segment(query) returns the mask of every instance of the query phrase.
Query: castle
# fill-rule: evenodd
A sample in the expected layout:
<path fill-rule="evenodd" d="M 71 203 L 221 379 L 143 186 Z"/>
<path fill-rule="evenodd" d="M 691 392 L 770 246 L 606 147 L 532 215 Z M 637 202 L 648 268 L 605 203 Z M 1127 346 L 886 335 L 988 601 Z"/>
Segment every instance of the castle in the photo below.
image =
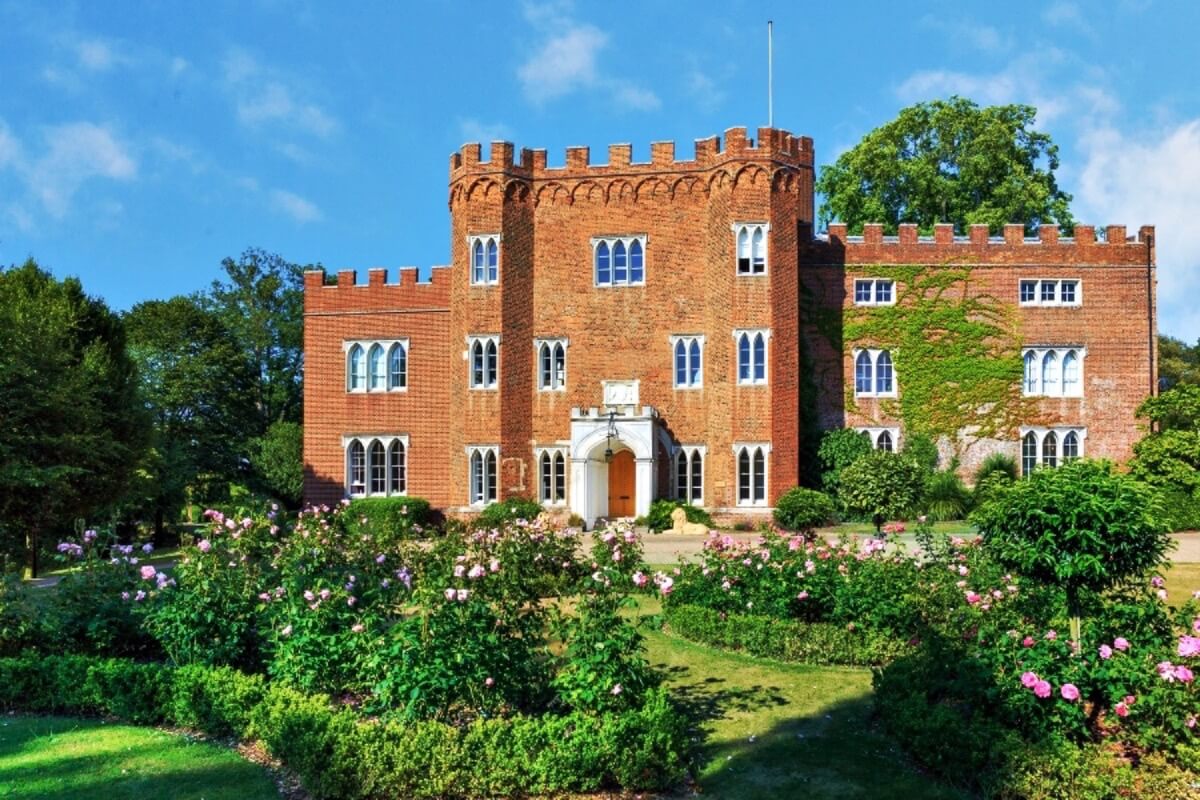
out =
<path fill-rule="evenodd" d="M 1156 385 L 1153 227 L 1128 238 L 1124 226 L 1076 226 L 1070 239 L 1048 225 L 1028 239 L 1021 225 L 1006 225 L 1000 237 L 974 225 L 964 237 L 942 224 L 929 237 L 904 224 L 893 237 L 876 224 L 851 237 L 843 224 L 813 234 L 813 140 L 772 127 L 697 140 L 692 160 L 676 160 L 674 142 L 651 143 L 649 162 L 633 161 L 631 145 L 612 145 L 605 164 L 593 164 L 587 147 L 567 148 L 564 166 L 548 167 L 546 152 L 494 142 L 485 161 L 479 144 L 468 144 L 450 158 L 451 263 L 420 283 L 415 269 L 403 269 L 391 284 L 384 269 L 370 269 L 364 285 L 353 271 L 305 274 L 305 499 L 318 503 L 359 496 L 414 495 L 455 513 L 512 496 L 529 496 L 585 519 L 642 515 L 658 497 L 681 497 L 723 516 L 761 515 L 791 486 L 813 482 L 813 455 L 821 430 L 844 426 L 862 430 L 875 447 L 899 449 L 911 431 L 926 432 L 966 475 L 991 451 L 1013 454 L 1025 469 L 1086 455 L 1124 461 L 1140 432 L 1133 412 Z"/>

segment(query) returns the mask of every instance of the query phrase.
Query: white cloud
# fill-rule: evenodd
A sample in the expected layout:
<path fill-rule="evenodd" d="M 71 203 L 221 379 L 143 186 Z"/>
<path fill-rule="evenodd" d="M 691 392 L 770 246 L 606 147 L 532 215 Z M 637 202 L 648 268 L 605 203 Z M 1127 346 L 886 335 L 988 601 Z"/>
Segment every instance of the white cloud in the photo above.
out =
<path fill-rule="evenodd" d="M 45 130 L 46 152 L 27 167 L 27 183 L 49 214 L 60 219 L 67 213 L 73 195 L 84 182 L 92 178 L 104 178 L 123 181 L 133 180 L 137 174 L 137 163 L 128 150 L 108 128 L 87 122 L 79 122 L 49 128 Z"/>
<path fill-rule="evenodd" d="M 251 128 L 269 125 L 282 125 L 305 131 L 320 138 L 327 138 L 336 132 L 340 126 L 337 120 L 316 104 L 302 99 L 303 91 L 260 64 L 249 54 L 241 50 L 234 50 L 227 54 L 222 64 L 226 82 L 234 96 L 239 121 Z"/>
<path fill-rule="evenodd" d="M 726 98 L 726 92 L 720 89 L 716 81 L 710 75 L 698 68 L 693 68 L 686 77 L 686 89 L 696 103 L 705 111 L 712 112 L 720 108 Z"/>
<path fill-rule="evenodd" d="M 0 169 L 19 163 L 21 156 L 21 147 L 20 143 L 11 132 L 3 121 L 0 121 Z"/>
<path fill-rule="evenodd" d="M 941 16 L 929 14 L 920 20 L 921 25 L 944 33 L 952 46 L 966 47 L 976 51 L 995 53 L 1006 51 L 1012 48 L 1012 37 L 989 25 L 981 24 L 976 20 L 952 20 Z"/>
<path fill-rule="evenodd" d="M 607 92 L 615 103 L 626 109 L 639 110 L 656 110 L 662 105 L 655 93 L 630 81 L 605 75 L 599 65 L 599 56 L 609 43 L 609 35 L 593 25 L 576 22 L 568 15 L 569 5 L 560 4 L 538 5 L 527 4 L 524 9 L 527 20 L 546 35 L 544 42 L 529 59 L 518 68 L 517 75 L 526 98 L 537 106 L 580 90 L 596 90 Z"/>
<path fill-rule="evenodd" d="M 474 118 L 467 118 L 458 120 L 461 141 L 466 142 L 479 142 L 483 143 L 495 141 L 512 141 L 512 131 L 507 125 L 497 122 L 484 122 Z"/>
<path fill-rule="evenodd" d="M 109 45 L 101 40 L 95 39 L 80 42 L 76 47 L 78 57 L 80 65 L 91 71 L 106 71 L 117 63 L 118 59 Z"/>
<path fill-rule="evenodd" d="M 1131 233 L 1141 224 L 1155 224 L 1160 331 L 1192 341 L 1200 339 L 1200 306 L 1195 299 L 1200 293 L 1200 228 L 1195 221 L 1200 218 L 1200 117 L 1176 126 L 1155 136 L 1131 135 L 1106 126 L 1086 133 L 1080 140 L 1086 163 L 1079 177 L 1076 201 L 1078 218 L 1099 224 L 1127 224 Z"/>
<path fill-rule="evenodd" d="M 273 207 L 291 217 L 298 223 L 304 223 L 318 221 L 322 218 L 322 213 L 316 205 L 296 194 L 284 190 L 276 189 L 271 191 L 271 201 Z"/>

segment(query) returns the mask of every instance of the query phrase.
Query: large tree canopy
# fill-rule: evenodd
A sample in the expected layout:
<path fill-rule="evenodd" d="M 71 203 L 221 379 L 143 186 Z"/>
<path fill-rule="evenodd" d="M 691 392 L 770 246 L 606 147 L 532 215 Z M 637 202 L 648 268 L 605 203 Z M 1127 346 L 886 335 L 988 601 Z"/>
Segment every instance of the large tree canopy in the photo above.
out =
<path fill-rule="evenodd" d="M 86 296 L 78 279 L 57 280 L 31 260 L 19 268 L 0 269 L 0 537 L 0 548 L 10 556 L 28 555 L 32 572 L 37 570 L 36 556 L 39 534 L 77 517 L 91 518 L 113 504 L 125 493 L 148 436 L 147 419 L 138 407 L 136 368 L 125 353 L 125 332 L 120 319 L 101 301 Z"/>
<path fill-rule="evenodd" d="M 1158 340 L 1159 376 L 1160 389 L 1168 389 L 1182 384 L 1200 385 L 1200 341 L 1190 346 L 1180 339 L 1165 335 L 1160 335 Z"/>
<path fill-rule="evenodd" d="M 1030 233 L 1043 223 L 1056 223 L 1068 230 L 1074 225 L 1068 205 L 1072 197 L 1058 187 L 1053 173 L 1058 167 L 1058 150 L 1049 135 L 1031 129 L 1037 109 L 1026 105 L 980 107 L 968 99 L 953 97 L 904 108 L 896 119 L 872 131 L 859 144 L 822 169 L 815 189 L 825 197 L 819 213 L 823 222 L 839 221 L 847 224 L 851 233 L 860 233 L 865 222 L 882 222 L 887 233 L 894 233 L 899 223 L 916 223 L 923 232 L 930 233 L 935 223 L 952 223 L 961 234 L 969 224 L 984 223 L 997 233 L 1005 223 L 1022 223 Z"/>

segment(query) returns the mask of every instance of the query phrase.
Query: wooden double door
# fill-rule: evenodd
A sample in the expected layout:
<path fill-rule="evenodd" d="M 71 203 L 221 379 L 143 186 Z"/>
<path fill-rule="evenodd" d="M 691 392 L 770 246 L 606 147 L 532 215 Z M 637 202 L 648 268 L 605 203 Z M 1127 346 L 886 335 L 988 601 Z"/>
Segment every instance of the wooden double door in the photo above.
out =
<path fill-rule="evenodd" d="M 633 452 L 629 450 L 622 450 L 615 453 L 608 465 L 608 517 L 635 517 L 635 460 Z"/>

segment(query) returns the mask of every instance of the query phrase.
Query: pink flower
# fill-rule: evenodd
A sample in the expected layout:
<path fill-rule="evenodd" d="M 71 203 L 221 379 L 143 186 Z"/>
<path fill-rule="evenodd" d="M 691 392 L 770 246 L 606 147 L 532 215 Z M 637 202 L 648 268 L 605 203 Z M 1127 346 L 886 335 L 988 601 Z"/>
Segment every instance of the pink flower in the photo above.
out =
<path fill-rule="evenodd" d="M 122 600 L 127 601 L 130 599 L 130 593 L 127 591 L 123 591 L 120 596 Z"/>
<path fill-rule="evenodd" d="M 323 600 L 328 600 L 331 595 L 331 590 L 326 588 L 322 589 L 318 592 L 318 596 Z"/>
<path fill-rule="evenodd" d="M 1168 593 L 1166 589 L 1159 589 L 1156 594 L 1160 600 L 1165 602 L 1168 598 Z"/>
<path fill-rule="evenodd" d="M 1164 587 L 1165 583 L 1164 579 L 1160 576 L 1155 575 L 1151 580 L 1151 583 L 1154 588 L 1160 588 Z"/>
<path fill-rule="evenodd" d="M 979 603 L 982 597 L 974 591 L 969 590 L 965 592 L 965 597 L 968 604 L 974 605 Z"/>
<path fill-rule="evenodd" d="M 293 630 L 292 625 L 289 624 L 283 628 L 280 632 L 281 636 L 288 637 L 292 634 Z"/>
<path fill-rule="evenodd" d="M 211 544 L 208 539 L 203 539 L 198 542 L 197 546 L 198 550 L 202 553 L 208 553 L 211 548 Z"/>
<path fill-rule="evenodd" d="M 140 576 L 145 580 L 154 580 L 156 573 L 156 568 L 150 565 L 146 565 L 140 568 Z"/>
<path fill-rule="evenodd" d="M 1190 729 L 1195 728 L 1197 723 L 1197 718 L 1195 715 L 1191 715 L 1186 719 L 1185 725 Z"/>
<path fill-rule="evenodd" d="M 1038 675 L 1031 671 L 1027 671 L 1022 674 L 1020 679 L 1023 686 L 1028 689 L 1033 689 L 1039 681 Z"/>
<path fill-rule="evenodd" d="M 305 600 L 310 603 L 315 600 L 316 596 L 311 590 L 307 590 L 302 594 Z"/>
<path fill-rule="evenodd" d="M 1061 687 L 1060 692 L 1062 697 L 1067 700 L 1073 702 L 1079 699 L 1080 693 L 1077 687 L 1071 683 L 1066 683 Z"/>
<path fill-rule="evenodd" d="M 1200 638 L 1191 636 L 1184 635 L 1179 639 L 1178 646 L 1178 655 L 1181 657 L 1192 657 L 1200 655 Z"/>
<path fill-rule="evenodd" d="M 464 602 L 468 600 L 470 594 L 469 590 L 465 589 L 458 589 L 456 593 L 456 600 L 459 602 Z"/>
<path fill-rule="evenodd" d="M 446 588 L 443 593 L 445 598 L 449 601 L 453 601 L 456 597 L 456 593 L 455 589 L 451 588 Z"/>
<path fill-rule="evenodd" d="M 1113 654 L 1113 649 L 1106 644 L 1100 646 L 1099 650 L 1099 654 L 1100 658 L 1105 660 L 1110 659 Z"/>
<path fill-rule="evenodd" d="M 489 676 L 485 679 L 484 683 L 485 687 L 490 688 L 494 686 L 495 682 L 493 678 Z"/>
<path fill-rule="evenodd" d="M 476 580 L 482 577 L 486 574 L 485 568 L 481 565 L 477 564 L 470 569 L 467 575 L 471 580 Z"/>
<path fill-rule="evenodd" d="M 804 600 L 808 598 L 809 594 L 807 590 L 802 590 L 797 596 L 797 600 Z"/>
<path fill-rule="evenodd" d="M 1113 647 L 1117 650 L 1124 651 L 1128 650 L 1130 646 L 1128 640 L 1123 637 L 1116 637 L 1113 643 Z"/>
<path fill-rule="evenodd" d="M 1038 680 L 1033 689 L 1036 696 L 1040 698 L 1046 698 L 1050 696 L 1051 692 L 1051 686 L 1049 682 L 1044 680 Z"/>
<path fill-rule="evenodd" d="M 454 567 L 453 573 L 454 577 L 459 578 L 463 577 L 466 571 L 466 566 L 459 564 Z"/>
<path fill-rule="evenodd" d="M 347 605 L 352 607 L 356 604 L 357 600 L 355 596 L 350 596 L 347 600 Z"/>
<path fill-rule="evenodd" d="M 1174 675 L 1176 679 L 1184 683 L 1191 683 L 1194 679 L 1194 675 L 1191 669 L 1185 666 L 1180 665 L 1175 667 L 1174 671 Z"/>
<path fill-rule="evenodd" d="M 644 587 L 649 581 L 648 577 L 639 570 L 632 575 L 632 580 L 635 586 L 640 587 Z"/>
<path fill-rule="evenodd" d="M 1127 717 L 1129 713 L 1129 708 L 1127 704 L 1123 702 L 1118 702 L 1115 707 L 1115 711 L 1118 716 L 1122 718 Z"/>
<path fill-rule="evenodd" d="M 379 554 L 376 558 L 376 564 L 383 564 L 386 560 L 386 554 Z"/>
<path fill-rule="evenodd" d="M 1058 635 L 1055 630 L 1052 629 L 1047 631 L 1044 638 L 1051 641 L 1056 640 Z"/>
<path fill-rule="evenodd" d="M 495 573 L 500 571 L 501 564 L 498 559 L 492 558 L 489 564 L 489 568 L 490 572 Z"/>
<path fill-rule="evenodd" d="M 1168 682 L 1173 682 L 1176 678 L 1174 665 L 1167 661 L 1162 661 L 1156 666 L 1156 670 L 1160 677 Z"/>
<path fill-rule="evenodd" d="M 623 689 L 620 683 L 616 683 L 612 688 L 610 693 L 614 696 L 618 696 L 622 693 Z"/>
<path fill-rule="evenodd" d="M 1123 702 L 1127 705 L 1131 706 L 1136 703 L 1136 697 L 1132 695 L 1128 695 L 1123 698 Z"/>
<path fill-rule="evenodd" d="M 1034 643 L 1034 639 L 1030 636 L 1026 635 L 1022 641 L 1022 645 L 1027 648 L 1033 647 Z"/>
<path fill-rule="evenodd" d="M 364 626 L 360 623 L 356 623 L 356 624 L 352 626 L 351 630 L 356 633 L 360 633 L 364 630 Z"/>

